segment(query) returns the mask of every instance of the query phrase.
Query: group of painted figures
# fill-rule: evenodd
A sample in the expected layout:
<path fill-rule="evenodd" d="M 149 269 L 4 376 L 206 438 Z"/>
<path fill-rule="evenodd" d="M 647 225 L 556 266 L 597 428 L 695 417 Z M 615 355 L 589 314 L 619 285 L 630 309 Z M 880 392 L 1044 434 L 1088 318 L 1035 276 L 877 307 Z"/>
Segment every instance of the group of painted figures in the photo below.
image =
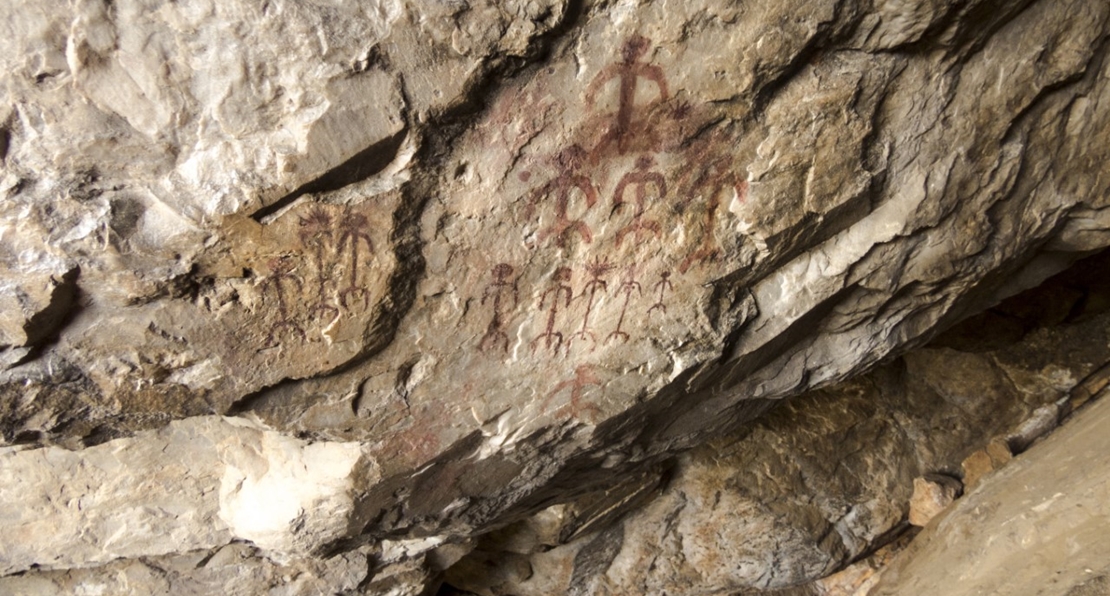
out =
<path fill-rule="evenodd" d="M 631 338 L 623 328 L 633 295 L 644 296 L 644 289 L 637 279 L 634 266 L 626 268 L 620 282 L 613 290 L 622 299 L 621 313 L 613 330 L 601 338 L 589 322 L 599 296 L 610 292 L 609 274 L 616 268 L 606 260 L 596 257 L 583 268 L 588 276 L 577 295 L 572 285 L 573 270 L 567 267 L 558 267 L 552 275 L 550 284 L 541 295 L 538 306 L 546 311 L 546 323 L 544 331 L 530 340 L 532 353 L 541 348 L 557 353 L 561 350 L 568 351 L 575 341 L 584 341 L 592 349 L 601 341 L 608 343 L 613 341 L 626 342 Z M 493 314 L 486 331 L 479 343 L 479 349 L 484 352 L 508 352 L 510 340 L 506 331 L 506 307 L 510 300 L 514 309 L 519 305 L 519 290 L 513 267 L 506 263 L 499 263 L 491 269 L 492 281 L 484 288 L 481 300 L 483 306 L 488 304 Z M 667 295 L 673 288 L 669 271 L 663 271 L 649 293 L 654 301 L 646 311 L 649 316 L 655 313 L 665 314 L 667 307 L 665 302 Z M 572 301 L 584 301 L 584 312 L 579 326 L 576 318 L 571 322 L 576 330 L 568 335 L 557 329 L 557 325 L 567 325 Z"/>
<path fill-rule="evenodd" d="M 310 318 L 327 324 L 342 315 L 340 308 L 349 312 L 360 303 L 364 309 L 369 307 L 370 291 L 359 283 L 359 263 L 362 246 L 372 257 L 375 247 L 369 235 L 369 222 L 367 216 L 348 208 L 336 219 L 321 206 L 316 206 L 298 220 L 298 235 L 304 247 L 310 250 L 316 273 L 316 284 L 313 301 L 305 312 Z M 291 255 L 283 255 L 270 260 L 271 273 L 263 282 L 261 287 L 263 294 L 271 293 L 276 300 L 278 320 L 271 325 L 265 345 L 273 347 L 284 332 L 306 341 L 305 330 L 290 311 L 290 299 L 303 293 L 305 286 L 303 278 L 296 273 L 298 262 Z M 346 276 L 333 275 L 345 262 L 347 266 Z"/>
<path fill-rule="evenodd" d="M 585 172 L 604 154 L 624 155 L 636 149 L 635 137 L 642 133 L 634 121 L 637 88 L 642 78 L 657 87 L 659 104 L 671 97 L 662 69 L 642 61 L 651 41 L 636 35 L 623 45 L 622 60 L 601 71 L 586 90 L 587 102 L 592 106 L 607 83 L 617 80 L 619 89 L 618 106 L 609 126 L 591 152 L 573 144 L 555 156 L 556 176 L 530 192 L 525 213 L 531 221 L 541 203 L 550 206 L 535 237 L 536 246 L 552 244 L 562 250 L 576 243 L 593 244 L 594 231 L 584 217 L 601 201 L 596 185 Z M 371 258 L 374 253 L 367 216 L 350 208 L 334 213 L 317 204 L 298 220 L 298 234 L 314 266 L 316 278 L 308 309 L 294 313 L 290 306 L 305 293 L 305 279 L 297 273 L 299 261 L 289 254 L 270 260 L 270 273 L 260 286 L 263 293 L 276 299 L 277 315 L 265 343 L 270 347 L 289 335 L 307 341 L 303 321 L 330 323 L 359 305 L 368 309 L 371 295 L 359 276 L 360 256 L 364 249 Z M 637 265 L 625 266 L 618 282 L 609 277 L 617 267 L 599 256 L 581 267 L 582 287 L 576 292 L 573 286 L 574 270 L 567 266 L 556 267 L 536 306 L 547 315 L 544 330 L 529 341 L 531 350 L 567 351 L 578 341 L 594 347 L 600 343 L 627 342 L 630 337 L 625 325 L 634 296 L 645 300 L 647 316 L 666 313 L 666 297 L 674 288 L 670 270 L 661 271 L 645 288 L 637 278 Z M 699 231 L 690 230 L 697 243 L 675 267 L 681 274 L 697 263 L 716 259 L 721 252 L 713 233 L 722 191 L 733 191 L 743 200 L 747 183 L 735 175 L 728 159 L 704 160 L 695 155 L 670 189 L 665 175 L 655 170 L 655 157 L 646 153 L 635 160 L 635 167 L 619 179 L 613 193 L 608 217 L 620 219 L 615 235 L 615 245 L 661 238 L 664 231 L 661 223 L 648 215 L 653 203 L 662 203 L 675 194 L 687 197 L 672 204 L 674 213 L 685 212 L 696 195 L 705 202 Z M 513 266 L 502 262 L 491 269 L 492 280 L 485 286 L 479 301 L 493 312 L 479 346 L 486 353 L 507 352 L 511 343 L 506 330 L 510 308 L 517 309 L 520 298 Z M 621 301 L 621 311 L 614 328 L 602 338 L 591 325 L 591 317 L 600 297 L 611 293 Z M 576 301 L 584 306 L 572 313 L 571 306 Z"/>
<path fill-rule="evenodd" d="M 525 210 L 526 220 L 535 221 L 537 206 L 549 205 L 531 247 L 553 245 L 564 251 L 576 244 L 594 244 L 595 232 L 585 218 L 600 203 L 600 192 L 587 172 L 602 154 L 628 154 L 636 145 L 633 138 L 641 132 L 633 121 L 636 89 L 641 78 L 657 86 L 659 103 L 670 98 L 666 80 L 660 68 L 640 61 L 651 42 L 636 35 L 623 46 L 623 59 L 600 72 L 586 91 L 587 104 L 593 105 L 601 88 L 614 79 L 619 81 L 619 103 L 611 123 L 596 146 L 589 152 L 575 143 L 554 157 L 555 177 L 530 191 Z M 655 168 L 655 157 L 646 153 L 636 159 L 634 168 L 617 181 L 608 210 L 608 217 L 618 219 L 614 242 L 619 249 L 628 239 L 638 244 L 663 237 L 663 225 L 648 215 L 654 204 L 672 202 L 672 213 L 686 212 L 696 197 L 705 203 L 699 224 L 688 233 L 696 242 L 675 268 L 682 274 L 697 263 L 715 260 L 721 253 L 714 231 L 722 194 L 731 192 L 743 202 L 748 184 L 733 172 L 729 158 L 705 159 L 696 154 L 678 177 L 675 189 L 668 188 L 667 178 Z M 531 350 L 568 351 L 577 341 L 589 344 L 591 349 L 600 343 L 627 342 L 631 338 L 624 327 L 634 296 L 650 298 L 645 315 L 666 313 L 666 295 L 674 288 L 670 270 L 661 271 L 646 290 L 637 278 L 637 265 L 626 266 L 618 284 L 608 278 L 616 266 L 597 256 L 581 267 L 581 288 L 576 292 L 571 282 L 576 271 L 564 266 L 555 268 L 548 287 L 539 296 L 537 307 L 547 315 L 543 331 L 529 340 Z M 491 268 L 492 281 L 484 287 L 480 301 L 492 311 L 486 332 L 479 341 L 479 349 L 486 353 L 507 352 L 511 343 L 506 330 L 510 309 L 516 309 L 520 298 L 512 264 L 500 263 Z M 622 307 L 614 328 L 602 338 L 590 324 L 599 296 L 614 293 Z M 571 306 L 576 300 L 581 305 L 571 322 Z M 672 193 L 686 198 L 671 202 Z"/>
<path fill-rule="evenodd" d="M 590 327 L 590 318 L 598 294 L 608 292 L 610 287 L 606 278 L 616 267 L 607 260 L 597 257 L 582 267 L 587 277 L 580 292 L 575 293 L 570 285 L 573 273 L 569 267 L 558 267 L 551 276 L 551 286 L 542 293 L 538 307 L 547 311 L 547 322 L 544 332 L 532 341 L 533 352 L 539 344 L 556 351 L 568 347 L 575 339 L 587 340 L 596 345 L 598 341 Z M 722 253 L 714 232 L 723 192 L 731 192 L 740 201 L 745 200 L 747 183 L 735 175 L 724 160 L 717 160 L 686 172 L 688 198 L 674 206 L 678 212 L 687 210 L 695 195 L 704 201 L 701 225 L 689 230 L 695 242 L 675 268 L 682 275 L 698 263 L 716 261 Z M 561 249 L 574 240 L 589 244 L 594 242 L 594 233 L 586 221 L 569 217 L 569 204 L 572 191 L 580 191 L 588 211 L 598 202 L 598 194 L 588 177 L 577 172 L 585 153 L 573 146 L 559 157 L 565 167 L 558 177 L 535 190 L 529 203 L 528 218 L 532 218 L 535 205 L 544 197 L 555 199 L 553 222 L 539 231 L 536 238 L 539 244 L 550 242 Z M 663 225 L 647 216 L 649 197 L 660 201 L 668 197 L 667 181 L 661 173 L 652 170 L 653 160 L 649 156 L 637 159 L 636 169 L 624 175 L 616 185 L 610 213 L 617 216 L 630 201 L 634 207 L 615 233 L 615 244 L 619 248 L 628 238 L 637 243 L 662 238 Z M 505 334 L 505 301 L 511 296 L 514 308 L 519 299 L 511 264 L 501 263 L 492 268 L 493 281 L 484 288 L 481 303 L 492 302 L 493 315 L 487 331 L 480 343 L 481 351 L 507 350 L 508 340 Z M 644 296 L 645 290 L 637 279 L 637 265 L 626 266 L 615 292 L 624 297 L 616 328 L 604 338 L 605 342 L 630 340 L 623 326 L 633 294 Z M 555 329 L 560 312 L 570 308 L 572 300 L 583 300 L 585 305 L 581 328 L 567 337 Z M 659 274 L 649 290 L 653 300 L 646 315 L 666 311 L 665 297 L 673 287 L 670 269 Z M 626 195 L 632 189 L 631 201 Z"/>

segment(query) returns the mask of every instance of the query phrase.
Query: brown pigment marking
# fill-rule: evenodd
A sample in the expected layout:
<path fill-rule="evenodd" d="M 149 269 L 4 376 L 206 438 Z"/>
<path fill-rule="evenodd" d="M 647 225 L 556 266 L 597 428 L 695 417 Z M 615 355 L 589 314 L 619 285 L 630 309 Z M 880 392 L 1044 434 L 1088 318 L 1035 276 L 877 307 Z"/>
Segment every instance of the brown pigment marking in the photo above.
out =
<path fill-rule="evenodd" d="M 408 426 L 391 432 L 389 438 L 385 440 L 379 453 L 392 463 L 401 462 L 422 463 L 435 457 L 439 452 L 442 445 L 442 439 L 436 431 L 437 420 L 425 414 L 408 416 L 411 421 Z"/>
<path fill-rule="evenodd" d="M 531 347 L 533 354 L 539 341 L 544 340 L 546 348 L 552 349 L 556 354 L 563 344 L 563 337 L 561 333 L 554 331 L 559 305 L 560 294 L 565 294 L 565 307 L 569 308 L 573 294 L 572 288 L 567 284 L 571 278 L 571 269 L 564 267 L 558 267 L 552 275 L 553 285 L 542 294 L 538 307 L 543 308 L 548 296 L 554 294 L 554 296 L 548 311 L 548 317 L 545 332 L 536 337 L 531 343 Z"/>
<path fill-rule="evenodd" d="M 335 320 L 340 314 L 339 309 L 329 303 L 326 294 L 326 284 L 328 280 L 325 270 L 325 258 L 324 254 L 328 241 L 332 239 L 331 217 L 323 208 L 316 206 L 309 211 L 308 216 L 299 218 L 299 227 L 298 234 L 304 246 L 312 248 L 314 261 L 317 269 L 318 287 L 317 302 L 308 309 L 310 315 L 318 314 L 321 320 L 328 321 Z"/>
<path fill-rule="evenodd" d="M 596 76 L 587 89 L 586 97 L 587 105 L 592 106 L 596 103 L 597 94 L 605 84 L 614 79 L 619 79 L 619 102 L 615 121 L 602 138 L 594 152 L 596 156 L 600 149 L 615 142 L 619 153 L 623 155 L 628 147 L 628 141 L 633 135 L 632 125 L 638 79 L 643 78 L 655 83 L 659 91 L 659 102 L 664 102 L 670 99 L 666 79 L 660 67 L 639 61 L 649 49 L 651 41 L 639 35 L 635 35 L 627 41 L 622 49 L 623 61 L 606 67 Z"/>
<path fill-rule="evenodd" d="M 543 198 L 555 195 L 556 203 L 556 219 L 553 224 L 539 233 L 538 240 L 540 244 L 555 235 L 557 247 L 565 247 L 569 233 L 576 233 L 587 243 L 592 243 L 592 233 L 588 225 L 580 219 L 572 220 L 568 215 L 571 193 L 574 189 L 580 190 L 585 197 L 587 211 L 597 203 L 598 194 L 591 180 L 587 177 L 578 173 L 585 160 L 585 153 L 579 145 L 573 145 L 560 153 L 556 160 L 559 171 L 559 175 L 533 192 L 529 202 L 528 217 L 530 218 L 536 204 Z"/>
<path fill-rule="evenodd" d="M 661 234 L 661 229 L 658 222 L 647 220 L 643 217 L 646 209 L 647 189 L 649 185 L 654 185 L 659 194 L 658 199 L 664 199 L 667 194 L 667 187 L 664 177 L 658 172 L 648 171 L 654 164 L 653 158 L 649 156 L 642 156 L 637 161 L 637 169 L 624 175 L 616 187 L 613 198 L 613 209 L 614 213 L 624 205 L 623 195 L 627 187 L 632 186 L 635 190 L 635 200 L 636 210 L 633 215 L 631 222 L 617 232 L 617 246 L 621 244 L 626 235 L 633 234 L 635 240 L 639 240 L 640 232 L 645 230 L 653 233 L 658 238 Z"/>
<path fill-rule="evenodd" d="M 590 280 L 584 286 L 583 293 L 587 298 L 587 305 L 581 330 L 573 335 L 570 340 L 572 343 L 575 338 L 588 339 L 596 346 L 596 339 L 593 332 L 589 328 L 589 321 L 594 303 L 595 297 L 599 289 L 603 292 L 607 290 L 607 283 L 601 278 L 614 268 L 607 260 L 602 260 L 598 256 L 584 268 L 591 276 Z"/>
<path fill-rule="evenodd" d="M 506 263 L 500 263 L 491 269 L 494 281 L 485 287 L 481 301 L 482 306 L 492 297 L 492 306 L 493 314 L 486 333 L 479 343 L 479 351 L 486 352 L 500 345 L 502 352 L 508 352 L 509 339 L 503 328 L 502 293 L 508 289 L 512 290 L 513 307 L 517 306 L 519 302 L 519 295 L 515 280 L 510 279 L 513 273 L 513 267 Z"/>
<path fill-rule="evenodd" d="M 349 244 L 351 257 L 349 286 L 339 292 L 340 303 L 344 308 L 348 308 L 348 296 L 362 297 L 365 308 L 369 306 L 369 294 L 368 290 L 358 285 L 358 264 L 359 244 L 360 240 L 365 242 L 371 255 L 375 252 L 373 243 L 368 233 L 369 222 L 366 215 L 348 210 L 339 221 L 339 236 L 336 247 L 337 255 Z"/>
<path fill-rule="evenodd" d="M 507 130 L 514 123 L 518 125 L 518 132 L 513 140 L 500 146 L 508 145 L 508 154 L 515 155 L 537 134 L 542 130 L 545 122 L 550 116 L 557 103 L 547 95 L 541 95 L 535 90 L 526 90 L 522 88 L 507 93 L 497 101 L 491 112 L 491 116 L 483 127 L 495 132 L 502 140 L 509 141 L 510 135 Z"/>
<path fill-rule="evenodd" d="M 276 345 L 275 337 L 280 329 L 288 328 L 300 336 L 302 341 L 306 340 L 305 332 L 301 327 L 290 319 L 287 306 L 285 289 L 283 285 L 283 280 L 291 282 L 297 286 L 298 292 L 303 290 L 303 284 L 299 277 L 293 274 L 295 266 L 290 256 L 282 256 L 271 260 L 269 264 L 272 272 L 262 284 L 263 295 L 269 288 L 275 293 L 278 303 L 279 320 L 270 327 L 266 342 L 267 347 Z"/>
<path fill-rule="evenodd" d="M 559 410 L 569 407 L 571 416 L 577 419 L 582 410 L 591 410 L 597 417 L 601 414 L 600 409 L 592 404 L 583 405 L 581 401 L 586 387 L 591 386 L 601 387 L 602 383 L 594 373 L 592 365 L 584 364 L 577 367 L 573 378 L 557 384 L 545 399 L 541 407 L 545 413 L 551 400 L 566 389 L 570 387 L 570 399 L 569 403 L 559 408 Z"/>
<path fill-rule="evenodd" d="M 642 290 L 641 285 L 635 280 L 635 265 L 630 265 L 627 270 L 618 289 L 618 293 L 624 293 L 625 297 L 622 306 L 621 312 L 616 329 L 607 337 L 606 341 L 616 338 L 620 339 L 625 342 L 629 341 L 630 337 L 628 333 L 621 330 L 633 290 L 642 296 Z"/>
<path fill-rule="evenodd" d="M 653 306 L 649 308 L 648 312 L 649 316 L 654 310 L 659 309 L 666 315 L 667 309 L 664 303 L 665 295 L 667 290 L 673 290 L 673 284 L 669 280 L 671 273 L 670 271 L 665 271 L 660 274 L 661 280 L 655 284 L 655 289 L 657 289 L 659 293 L 657 302 Z"/>
<path fill-rule="evenodd" d="M 418 461 L 422 461 L 437 453 L 441 442 L 439 436 L 434 432 L 426 429 L 432 428 L 432 424 L 423 424 L 414 422 L 412 426 L 401 434 L 400 438 L 409 447 L 409 453 L 417 456 Z"/>
<path fill-rule="evenodd" d="M 721 192 L 730 187 L 735 191 L 740 202 L 745 202 L 748 188 L 747 181 L 738 177 L 724 160 L 718 160 L 708 166 L 694 183 L 693 188 L 708 188 L 705 218 L 703 222 L 703 231 L 700 246 L 683 260 L 679 267 L 680 273 L 684 273 L 695 263 L 707 261 L 715 261 L 720 258 L 721 250 L 715 236 L 716 215 L 721 205 Z"/>

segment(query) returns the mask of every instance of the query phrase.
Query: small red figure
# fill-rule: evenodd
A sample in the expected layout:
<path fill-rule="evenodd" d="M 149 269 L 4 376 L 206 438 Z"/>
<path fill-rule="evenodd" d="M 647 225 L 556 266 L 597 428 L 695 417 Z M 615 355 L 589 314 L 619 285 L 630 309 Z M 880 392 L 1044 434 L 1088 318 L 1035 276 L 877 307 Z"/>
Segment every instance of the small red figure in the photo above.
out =
<path fill-rule="evenodd" d="M 348 296 L 353 295 L 362 297 L 364 304 L 364 308 L 369 306 L 369 292 L 358 285 L 358 265 L 359 245 L 360 241 L 365 242 L 371 255 L 374 251 L 373 243 L 367 231 L 369 224 L 367 217 L 360 213 L 348 211 L 340 221 L 339 226 L 340 234 L 337 243 L 337 252 L 341 252 L 349 244 L 351 254 L 350 277 L 349 286 L 340 291 L 339 295 L 340 303 L 344 308 L 348 308 Z"/>
<path fill-rule="evenodd" d="M 646 209 L 647 189 L 648 185 L 654 185 L 659 193 L 657 199 L 664 199 L 667 194 L 667 187 L 664 177 L 657 172 L 648 171 L 655 161 L 649 156 L 642 156 L 637 161 L 637 170 L 625 174 L 618 184 L 614 193 L 613 211 L 615 212 L 624 205 L 623 195 L 627 186 L 635 187 L 635 200 L 636 210 L 630 223 L 625 226 L 617 232 L 617 246 L 621 244 L 625 236 L 631 233 L 638 240 L 641 231 L 646 230 L 652 232 L 657 238 L 661 233 L 660 227 L 657 222 L 644 219 L 644 214 Z"/>
<path fill-rule="evenodd" d="M 679 267 L 680 273 L 684 273 L 696 262 L 707 261 L 716 261 L 720 256 L 720 249 L 715 237 L 716 216 L 721 204 L 721 192 L 732 188 L 741 203 L 746 199 L 748 183 L 733 172 L 726 161 L 720 160 L 709 165 L 694 184 L 694 188 L 707 190 L 706 209 L 700 246 L 683 260 Z"/>
<path fill-rule="evenodd" d="M 290 319 L 286 299 L 286 290 L 282 282 L 287 281 L 296 285 L 299 293 L 304 287 L 300 279 L 293 272 L 295 268 L 293 261 L 289 256 L 282 256 L 274 259 L 269 262 L 272 272 L 270 276 L 262 283 L 262 290 L 263 294 L 270 288 L 276 296 L 278 303 L 279 320 L 271 326 L 267 339 L 266 346 L 275 346 L 275 337 L 280 329 L 288 328 L 301 337 L 302 341 L 306 340 L 306 335 L 301 327 Z"/>
<path fill-rule="evenodd" d="M 618 322 L 616 329 L 607 337 L 607 341 L 616 338 L 620 339 L 625 342 L 629 341 L 630 337 L 628 333 L 622 331 L 623 322 L 633 290 L 642 296 L 642 290 L 641 285 L 634 279 L 634 265 L 628 268 L 619 288 L 617 292 L 622 292 L 625 296 Z"/>
<path fill-rule="evenodd" d="M 558 247 L 565 247 L 568 236 L 572 233 L 576 233 L 587 243 L 592 243 L 592 233 L 588 225 L 580 219 L 571 219 L 568 213 L 572 191 L 577 188 L 584 195 L 587 210 L 595 205 L 598 197 L 597 192 L 589 178 L 578 173 L 585 160 L 585 152 L 579 145 L 573 145 L 561 152 L 556 161 L 560 170 L 559 175 L 533 192 L 529 205 L 529 213 L 540 199 L 554 195 L 556 202 L 556 218 L 553 224 L 539 233 L 538 239 L 541 243 L 554 236 Z"/>
<path fill-rule="evenodd" d="M 583 292 L 587 299 L 587 305 L 581 329 L 571 337 L 572 343 L 575 338 L 588 339 L 596 345 L 596 340 L 593 333 L 588 327 L 590 317 L 594 303 L 595 296 L 599 290 L 603 292 L 607 289 L 607 284 L 601 277 L 613 269 L 608 260 L 601 261 L 600 257 L 595 257 L 594 261 L 586 266 L 586 271 L 591 274 L 591 279 L 586 283 Z"/>
<path fill-rule="evenodd" d="M 557 353 L 563 343 L 563 337 L 561 333 L 554 331 L 561 295 L 565 295 L 565 307 L 569 308 L 573 294 L 571 287 L 567 285 L 571 278 L 571 269 L 564 267 L 558 267 L 552 277 L 553 285 L 543 293 L 538 307 L 543 308 L 549 295 L 554 295 L 548 313 L 548 317 L 545 332 L 536 337 L 531 343 L 533 353 L 539 340 L 544 340 L 546 348 L 553 348 L 553 352 Z"/>
<path fill-rule="evenodd" d="M 666 290 L 673 289 L 673 285 L 669 280 L 671 273 L 668 271 L 664 271 L 661 275 L 661 280 L 654 286 L 659 292 L 658 300 L 648 311 L 649 316 L 654 310 L 659 309 L 665 314 L 667 310 L 664 301 Z"/>
<path fill-rule="evenodd" d="M 494 278 L 493 282 L 485 287 L 481 301 L 482 306 L 492 297 L 492 305 L 493 315 L 486 333 L 480 341 L 479 348 L 483 353 L 499 346 L 503 352 L 508 352 L 509 339 L 503 329 L 502 293 L 511 288 L 514 308 L 518 303 L 519 295 L 515 282 L 510 280 L 513 273 L 513 267 L 506 263 L 501 263 L 492 268 L 491 272 Z"/>
<path fill-rule="evenodd" d="M 312 247 L 314 260 L 317 270 L 318 283 L 317 302 L 309 309 L 309 313 L 319 313 L 322 320 L 333 320 L 341 314 L 336 307 L 328 303 L 326 292 L 326 284 L 329 276 L 325 270 L 325 260 L 324 253 L 326 245 L 333 235 L 330 228 L 332 221 L 328 213 L 321 206 L 315 206 L 309 212 L 307 216 L 299 218 L 299 229 L 298 233 L 303 245 Z"/>
<path fill-rule="evenodd" d="M 574 378 L 562 382 L 556 385 L 543 402 L 542 408 L 546 412 L 549 404 L 553 398 L 570 387 L 570 400 L 569 404 L 571 415 L 576 417 L 582 410 L 591 410 L 597 417 L 601 414 L 600 409 L 591 404 L 581 404 L 581 399 L 585 392 L 585 388 L 589 386 L 596 386 L 601 387 L 602 383 L 594 373 L 591 365 L 583 364 L 576 368 Z"/>

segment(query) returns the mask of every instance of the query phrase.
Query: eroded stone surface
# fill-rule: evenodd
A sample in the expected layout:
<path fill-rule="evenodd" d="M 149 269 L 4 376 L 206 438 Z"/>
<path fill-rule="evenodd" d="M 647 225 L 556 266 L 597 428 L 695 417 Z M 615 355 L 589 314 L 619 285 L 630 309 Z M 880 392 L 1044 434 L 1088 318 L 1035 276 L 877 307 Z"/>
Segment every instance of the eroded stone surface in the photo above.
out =
<path fill-rule="evenodd" d="M 279 564 L 262 557 L 257 549 L 242 543 L 232 543 L 214 550 L 179 553 L 171 556 L 123 560 L 92 569 L 74 569 L 44 572 L 0 579 L 0 584 L 6 593 L 16 596 L 62 596 L 76 594 L 98 594 L 191 595 L 225 594 L 233 596 L 254 596 L 261 594 L 288 596 L 316 596 L 320 594 L 356 592 L 368 577 L 372 553 L 355 551 L 328 558 L 294 560 Z"/>
<path fill-rule="evenodd" d="M 234 540 L 247 540 L 278 555 L 306 555 L 348 534 L 357 485 L 376 480 L 374 463 L 363 459 L 363 447 L 355 443 L 309 443 L 232 418 L 198 417 L 77 452 L 57 448 L 29 449 L 7 448 L 3 454 L 0 518 L 11 538 L 0 548 L 1 574 L 25 570 L 34 565 L 40 568 L 67 568 L 106 563 L 118 558 L 217 548 Z"/>
<path fill-rule="evenodd" d="M 564 2 L 184 2 L 92 1 L 0 6 L 3 107 L 0 112 L 0 282 L 7 296 L 0 322 L 0 429 L 12 471 L 38 457 L 59 462 L 38 472 L 65 475 L 111 451 L 147 454 L 127 465 L 157 471 L 166 435 L 199 424 L 228 439 L 250 433 L 264 463 L 322 474 L 351 489 L 326 526 L 289 531 L 290 507 L 248 520 L 269 484 L 245 472 L 232 504 L 188 483 L 222 483 L 231 464 L 213 450 L 156 481 L 188 501 L 190 522 L 162 519 L 184 549 L 210 550 L 237 538 L 300 558 L 320 548 L 378 549 L 397 586 L 436 581 L 433 555 L 557 503 L 579 503 L 566 512 L 578 527 L 562 540 L 605 534 L 584 568 L 595 574 L 616 543 L 613 512 L 646 498 L 675 454 L 749 422 L 780 399 L 846 379 L 1110 243 L 1105 138 L 1110 137 L 1109 6 L 1078 0 L 927 2 L 626 3 Z M 833 568 L 902 514 L 879 504 L 857 523 L 836 503 L 786 531 L 771 517 L 744 517 L 813 556 L 789 571 L 752 565 L 739 574 L 769 585 Z M 88 529 L 71 554 L 27 548 L 9 567 L 100 565 L 115 556 L 165 556 L 174 551 L 154 538 L 98 551 L 117 531 L 83 514 L 43 508 L 35 523 Z M 341 470 L 318 469 L 309 453 L 334 449 L 359 455 Z M 811 543 L 832 516 L 853 527 L 836 547 Z M 1058 388 L 1078 380 L 1039 369 L 1014 384 Z M 34 503 L 54 480 L 28 476 L 9 490 Z M 937 378 L 930 390 L 957 409 L 971 399 Z M 952 364 L 942 351 L 906 359 L 909 370 Z M 122 480 L 102 497 L 136 489 Z M 368 578 L 357 589 L 389 590 Z M 74 500 L 100 494 L 72 487 Z M 736 578 L 698 578 L 716 587 Z"/>
<path fill-rule="evenodd" d="M 921 527 L 926 525 L 935 517 L 950 505 L 962 493 L 962 486 L 960 482 L 952 478 L 941 475 L 929 475 L 913 479 L 913 492 L 909 506 L 908 522 L 912 525 Z"/>
<path fill-rule="evenodd" d="M 679 458 L 662 491 L 645 505 L 623 508 L 629 513 L 592 531 L 574 533 L 582 524 L 565 514 L 578 506 L 559 506 L 483 539 L 473 554 L 448 571 L 448 583 L 482 595 L 539 595 L 557 593 L 625 594 L 635 590 L 652 593 L 762 594 L 810 582 L 837 570 L 902 531 L 914 520 L 911 505 L 917 477 L 940 470 L 956 475 L 968 453 L 986 451 L 999 443 L 986 438 L 1024 428 L 1044 405 L 1062 402 L 1103 361 L 1110 360 L 1110 314 L 1065 326 L 1033 331 L 1020 341 L 994 350 L 965 352 L 941 347 L 920 349 L 855 380 L 796 398 L 777 408 L 746 432 L 713 441 Z M 592 496 L 584 502 L 601 500 L 619 511 L 624 499 Z M 554 523 L 565 531 L 536 531 Z M 1060 364 L 1067 353 L 1076 357 L 1069 366 Z M 874 585 L 866 576 L 847 580 Z M 563 538 L 552 546 L 550 535 Z"/>
<path fill-rule="evenodd" d="M 883 573 L 871 596 L 940 591 L 949 594 L 1025 594 L 1032 590 L 1048 595 L 1105 594 L 1107 569 L 1106 519 L 1110 483 L 1104 455 L 1108 447 L 1105 426 L 1110 407 L 1105 398 L 990 478 L 985 479 L 979 489 L 957 503 L 936 525 L 926 529 L 910 548 L 900 554 Z M 986 546 L 1000 541 L 1005 547 L 994 549 Z"/>

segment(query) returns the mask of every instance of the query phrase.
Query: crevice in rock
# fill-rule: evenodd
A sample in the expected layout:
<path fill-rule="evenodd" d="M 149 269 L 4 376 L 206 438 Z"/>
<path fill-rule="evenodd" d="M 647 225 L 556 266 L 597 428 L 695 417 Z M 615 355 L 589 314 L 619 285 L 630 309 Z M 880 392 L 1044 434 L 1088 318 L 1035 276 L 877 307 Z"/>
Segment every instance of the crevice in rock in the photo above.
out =
<path fill-rule="evenodd" d="M 298 199 L 305 195 L 332 192 L 367 179 L 383 170 L 393 162 L 411 130 L 409 126 L 405 126 L 402 130 L 361 150 L 354 155 L 317 178 L 301 186 L 292 192 L 257 210 L 251 216 L 255 221 L 262 222 L 268 217 L 291 205 Z M 403 114 L 407 122 L 407 115 Z"/>
<path fill-rule="evenodd" d="M 0 127 L 0 162 L 6 159 L 10 147 L 11 139 L 11 133 L 6 124 Z"/>
<path fill-rule="evenodd" d="M 27 338 L 27 344 L 32 346 L 41 347 L 44 342 L 56 337 L 62 328 L 80 312 L 79 306 L 80 292 L 77 283 L 80 272 L 79 267 L 74 267 L 54 280 L 55 284 L 47 307 L 36 313 L 26 321 L 24 328 Z"/>
<path fill-rule="evenodd" d="M 1006 299 L 977 314 L 968 317 L 938 334 L 928 345 L 972 352 L 986 352 L 1017 342 L 1035 330 L 1049 326 L 1075 324 L 1110 310 L 1110 280 L 1104 274 L 1110 270 L 1110 251 L 1102 251 L 1081 260 L 1035 287 Z M 992 333 L 983 333 L 983 329 L 990 329 Z"/>
<path fill-rule="evenodd" d="M 971 5 L 970 9 L 965 9 L 953 11 L 954 20 L 948 25 L 955 29 L 951 44 L 957 55 L 964 59 L 982 50 L 1000 30 L 1013 21 L 1039 0 L 1019 0 L 1015 1 L 1005 0 L 997 1 L 990 0 Z"/>
<path fill-rule="evenodd" d="M 38 359 L 46 350 L 60 338 L 61 331 L 80 314 L 83 309 L 81 302 L 81 291 L 77 283 L 80 272 L 80 267 L 74 267 L 57 278 L 52 279 L 53 286 L 47 306 L 27 319 L 23 327 L 26 338 L 26 346 L 30 348 L 24 355 L 6 368 L 14 368 Z"/>
<path fill-rule="evenodd" d="M 1051 100 L 1081 86 L 1083 90 L 1076 90 L 1071 95 L 1076 96 L 1090 89 L 1101 74 L 1106 61 L 1110 42 L 1110 36 L 1103 36 L 1082 67 L 1060 79 L 1042 87 L 1023 109 L 1014 115 L 1008 128 L 1001 138 L 1000 146 L 1004 146 L 1014 141 L 1015 136 L 1023 133 L 1027 136 L 1030 129 L 1030 122 L 1042 116 L 1051 106 Z M 1066 128 L 1066 119 L 1056 125 L 1061 129 Z M 1063 130 L 1060 137 L 1064 137 Z"/>
<path fill-rule="evenodd" d="M 946 6 L 947 10 L 924 30 L 916 41 L 899 45 L 894 49 L 907 53 L 924 53 L 934 50 L 948 50 L 951 55 L 964 58 L 977 52 L 991 39 L 996 32 L 1014 19 L 1038 0 L 1020 0 L 1013 2 L 1006 0 L 981 0 L 968 6 L 953 3 Z M 947 36 L 947 32 L 951 32 L 951 37 Z"/>

